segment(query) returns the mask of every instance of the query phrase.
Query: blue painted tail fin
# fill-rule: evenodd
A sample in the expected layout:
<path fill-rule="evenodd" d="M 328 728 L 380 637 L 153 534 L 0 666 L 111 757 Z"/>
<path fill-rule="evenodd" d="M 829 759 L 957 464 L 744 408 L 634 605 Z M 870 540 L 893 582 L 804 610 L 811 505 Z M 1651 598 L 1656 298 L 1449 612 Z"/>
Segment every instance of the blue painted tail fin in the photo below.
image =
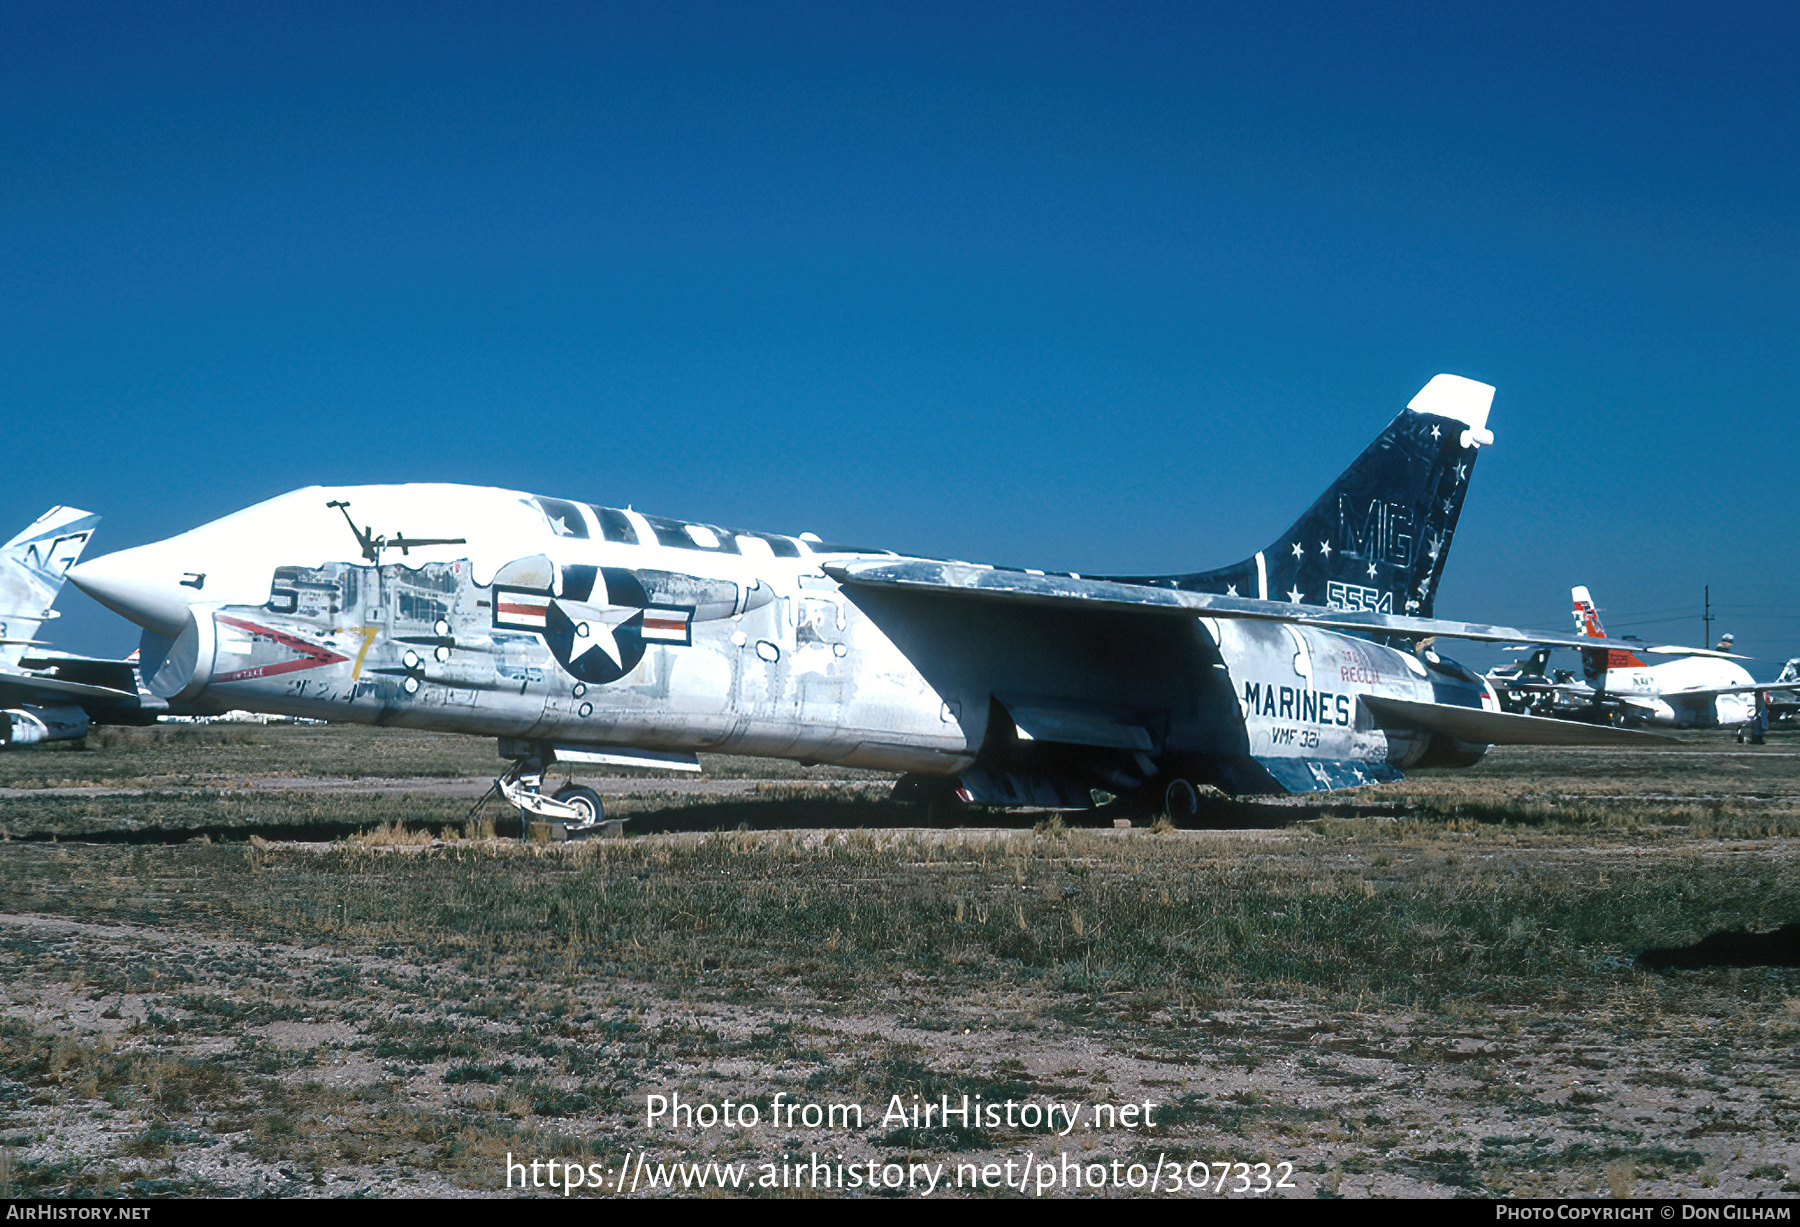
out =
<path fill-rule="evenodd" d="M 1191 574 L 1135 578 L 1131 582 L 1331 608 L 1432 616 L 1435 595 L 1479 448 L 1494 439 L 1486 424 L 1494 387 L 1447 373 L 1436 376 L 1290 528 L 1257 554 L 1231 566 Z"/>

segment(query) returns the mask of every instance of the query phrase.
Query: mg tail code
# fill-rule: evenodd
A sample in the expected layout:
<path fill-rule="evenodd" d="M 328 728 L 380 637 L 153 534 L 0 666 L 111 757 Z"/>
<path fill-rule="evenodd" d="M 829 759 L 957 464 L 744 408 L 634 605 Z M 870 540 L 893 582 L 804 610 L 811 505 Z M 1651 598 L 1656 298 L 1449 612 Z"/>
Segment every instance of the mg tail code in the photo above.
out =
<path fill-rule="evenodd" d="M 1348 695 L 1284 686 L 1265 685 L 1247 680 L 1244 684 L 1243 702 L 1246 715 L 1280 718 L 1329 725 L 1351 726 L 1354 722 L 1354 708 Z"/>

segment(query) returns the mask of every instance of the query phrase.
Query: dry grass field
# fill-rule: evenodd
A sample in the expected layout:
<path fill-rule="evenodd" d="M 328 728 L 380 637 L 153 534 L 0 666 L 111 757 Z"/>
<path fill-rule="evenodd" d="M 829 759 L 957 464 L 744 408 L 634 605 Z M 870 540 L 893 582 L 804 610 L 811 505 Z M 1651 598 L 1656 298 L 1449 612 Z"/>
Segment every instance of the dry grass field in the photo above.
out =
<path fill-rule="evenodd" d="M 676 1160 L 746 1165 L 746 1187 L 786 1158 L 918 1166 L 1057 1162 L 1211 1172 L 1221 1197 L 1291 1163 L 1290 1195 L 1791 1195 L 1800 1189 L 1800 967 L 1757 965 L 1646 972 L 1637 953 L 1800 921 L 1800 740 L 1749 749 L 1718 736 L 1659 753 L 1497 751 L 1478 767 L 1318 801 L 1209 804 L 1204 831 L 969 816 L 965 826 L 930 828 L 867 774 L 721 761 L 722 783 L 610 780 L 612 812 L 631 815 L 629 838 L 543 845 L 493 837 L 495 810 L 467 819 L 497 761 L 488 742 L 380 730 L 213 726 L 106 732 L 82 750 L 51 747 L 0 755 L 0 1195 L 214 1193 L 329 1196 L 504 1193 L 507 1157 L 577 1163 L 610 1182 L 634 1171 L 640 1195 Z M 1011 1123 L 881 1120 L 890 1099 L 1081 1104 L 1067 1133 Z M 649 1096 L 760 1105 L 755 1125 L 646 1122 Z M 774 1095 L 790 1103 L 862 1105 L 863 1123 L 770 1123 Z M 1093 1119 L 1091 1104 L 1155 1103 L 1149 1128 Z"/>

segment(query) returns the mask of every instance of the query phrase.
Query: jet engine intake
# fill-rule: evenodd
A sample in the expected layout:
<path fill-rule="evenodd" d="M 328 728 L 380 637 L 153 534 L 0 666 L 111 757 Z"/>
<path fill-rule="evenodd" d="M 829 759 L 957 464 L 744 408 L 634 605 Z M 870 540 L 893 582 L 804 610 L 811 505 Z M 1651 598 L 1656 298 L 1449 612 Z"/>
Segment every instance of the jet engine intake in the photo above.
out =
<path fill-rule="evenodd" d="M 155 696 L 167 700 L 190 700 L 203 691 L 211 679 L 216 649 L 216 631 L 211 607 L 189 607 L 186 622 L 175 639 L 169 639 L 153 630 L 145 629 L 140 636 L 140 673 L 146 688 Z"/>

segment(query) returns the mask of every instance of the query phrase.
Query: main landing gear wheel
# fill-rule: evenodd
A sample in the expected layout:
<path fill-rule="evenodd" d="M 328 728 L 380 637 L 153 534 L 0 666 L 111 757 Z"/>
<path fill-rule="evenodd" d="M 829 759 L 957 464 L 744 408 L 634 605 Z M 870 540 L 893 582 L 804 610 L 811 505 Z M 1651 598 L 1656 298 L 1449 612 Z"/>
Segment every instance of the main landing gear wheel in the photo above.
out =
<path fill-rule="evenodd" d="M 570 826 L 591 827 L 599 824 L 605 819 L 601 795 L 591 787 L 569 783 L 555 793 L 553 798 L 576 811 L 578 816 L 568 822 Z"/>
<path fill-rule="evenodd" d="M 1169 782 L 1164 793 L 1164 813 L 1176 825 L 1193 822 L 1198 817 L 1200 806 L 1199 794 L 1193 784 L 1185 779 L 1177 778 Z"/>

